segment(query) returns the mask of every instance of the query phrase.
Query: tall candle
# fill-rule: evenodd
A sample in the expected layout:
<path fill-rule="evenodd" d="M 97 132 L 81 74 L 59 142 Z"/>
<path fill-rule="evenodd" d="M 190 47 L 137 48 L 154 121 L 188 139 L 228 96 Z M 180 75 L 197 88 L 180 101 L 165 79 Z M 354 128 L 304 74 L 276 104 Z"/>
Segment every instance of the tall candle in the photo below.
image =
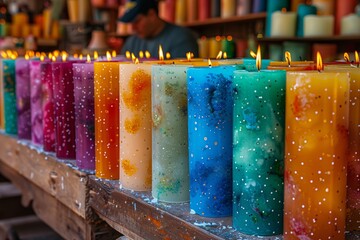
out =
<path fill-rule="evenodd" d="M 206 217 L 217 217 L 230 216 L 232 211 L 231 201 L 232 181 L 232 106 L 233 106 L 231 85 L 235 66 L 220 66 L 218 67 L 197 67 L 189 68 L 187 73 L 188 101 L 188 131 L 190 182 L 190 209 L 197 214 Z"/>
<path fill-rule="evenodd" d="M 201 21 L 208 19 L 210 16 L 210 1 L 212 0 L 198 0 L 198 19 Z"/>
<path fill-rule="evenodd" d="M 175 17 L 175 23 L 178 24 L 182 24 L 186 22 L 186 0 L 176 0 Z"/>
<path fill-rule="evenodd" d="M 9 134 L 17 134 L 17 118 L 18 116 L 16 106 L 16 90 L 15 67 L 15 59 L 3 59 L 3 75 L 4 97 L 4 112 L 5 128 L 5 132 Z"/>
<path fill-rule="evenodd" d="M 317 11 L 317 8 L 313 5 L 304 4 L 300 4 L 297 9 L 297 33 L 296 35 L 300 37 L 303 37 L 304 35 L 304 17 L 308 15 L 316 15 Z"/>
<path fill-rule="evenodd" d="M 98 177 L 108 179 L 119 179 L 119 62 L 94 62 L 94 94 L 95 116 L 95 175 Z"/>
<path fill-rule="evenodd" d="M 67 61 L 65 62 L 53 62 L 52 65 L 53 93 L 54 100 L 55 138 L 56 138 L 55 142 L 56 144 L 55 149 L 56 157 L 60 159 L 75 159 L 76 152 L 75 145 L 75 122 L 74 99 L 74 86 L 73 79 L 72 62 Z"/>
<path fill-rule="evenodd" d="M 40 64 L 42 62 L 38 60 L 30 60 L 30 80 L 31 86 L 30 84 L 31 102 L 31 141 L 35 144 L 43 145 L 43 107 L 42 109 L 43 103 L 43 95 Z"/>
<path fill-rule="evenodd" d="M 188 22 L 192 22 L 197 20 L 198 12 L 198 0 L 187 0 L 186 4 L 187 10 L 187 20 Z"/>
<path fill-rule="evenodd" d="M 223 18 L 232 17 L 230 16 L 235 16 L 236 12 L 236 6 L 235 8 L 236 2 L 236 0 L 221 0 L 221 17 Z"/>
<path fill-rule="evenodd" d="M 187 87 L 186 70 L 188 66 L 166 65 L 161 66 L 152 66 L 152 117 L 153 121 L 152 138 L 152 196 L 160 201 L 171 202 L 184 202 L 189 201 L 189 169 L 187 123 Z"/>
<path fill-rule="evenodd" d="M 306 72 L 287 72 L 286 95 L 285 178 L 284 183 L 285 187 L 284 208 L 284 239 L 300 238 L 307 239 L 345 239 L 346 189 L 346 171 L 348 147 L 349 77 L 348 73 L 326 72 L 308 71 Z"/>
<path fill-rule="evenodd" d="M 296 13 L 294 12 L 290 12 L 276 11 L 272 13 L 271 22 L 271 36 L 274 37 L 291 37 L 295 36 L 296 24 Z"/>
<path fill-rule="evenodd" d="M 0 59 L 0 129 L 4 129 L 5 127 L 4 110 L 4 88 L 3 69 L 3 59 Z"/>
<path fill-rule="evenodd" d="M 219 17 L 220 17 L 221 13 L 221 11 L 220 13 L 221 7 L 220 0 L 210 0 L 210 17 L 214 18 Z M 201 7 L 203 6 L 198 6 Z"/>
<path fill-rule="evenodd" d="M 79 169 L 91 172 L 95 170 L 95 125 L 94 102 L 94 64 L 89 62 L 85 63 L 77 63 L 73 64 L 74 91 L 75 105 L 75 127 L 76 159 L 76 164 Z"/>
<path fill-rule="evenodd" d="M 18 137 L 21 139 L 26 139 L 31 140 L 31 119 L 30 96 L 30 79 L 29 70 L 30 72 L 29 64 L 29 60 L 22 58 L 18 58 L 15 63 L 16 79 L 16 91 L 17 111 L 18 119 L 17 124 L 18 132 Z"/>
<path fill-rule="evenodd" d="M 304 36 L 307 37 L 319 37 L 332 36 L 334 32 L 334 16 L 330 15 L 319 16 L 315 15 L 308 15 L 304 17 Z"/>
<path fill-rule="evenodd" d="M 121 111 L 120 120 L 120 178 L 122 187 L 129 189 L 140 191 L 145 191 L 151 189 L 152 170 L 151 165 L 152 152 L 151 147 L 151 133 L 152 129 L 151 114 L 151 64 L 125 64 L 120 66 L 120 107 Z"/>
<path fill-rule="evenodd" d="M 267 2 L 266 6 L 267 6 L 266 10 L 267 14 L 266 18 L 265 35 L 267 36 L 271 36 L 271 28 L 272 14 L 273 12 L 282 10 L 284 8 L 288 9 L 289 7 L 289 0 L 279 0 L 275 1 L 271 0 L 267 0 Z"/>
<path fill-rule="evenodd" d="M 41 62 L 40 67 L 41 75 L 40 75 L 42 87 L 42 97 L 43 129 L 43 147 L 44 151 L 55 152 L 55 128 L 54 105 L 53 88 L 52 71 L 52 62 Z"/>

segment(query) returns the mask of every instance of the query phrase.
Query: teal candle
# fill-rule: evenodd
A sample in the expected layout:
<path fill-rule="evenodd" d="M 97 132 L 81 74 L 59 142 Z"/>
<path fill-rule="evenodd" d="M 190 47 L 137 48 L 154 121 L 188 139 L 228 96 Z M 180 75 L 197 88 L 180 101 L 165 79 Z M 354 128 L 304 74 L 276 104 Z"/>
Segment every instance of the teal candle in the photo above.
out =
<path fill-rule="evenodd" d="M 313 5 L 301 4 L 298 6 L 297 13 L 297 36 L 302 37 L 304 36 L 304 17 L 311 14 L 315 15 L 317 14 L 317 10 L 316 6 Z"/>
<path fill-rule="evenodd" d="M 4 98 L 4 110 L 5 128 L 5 132 L 9 134 L 17 134 L 17 119 L 18 113 L 17 115 L 16 93 L 16 89 L 15 66 L 15 59 L 3 59 L 3 76 Z"/>
<path fill-rule="evenodd" d="M 185 202 L 189 201 L 189 172 L 187 122 L 187 81 L 186 70 L 189 66 L 171 65 L 152 66 L 152 117 L 153 121 L 152 136 L 152 196 L 160 201 L 169 202 Z"/>
<path fill-rule="evenodd" d="M 266 36 L 270 36 L 271 34 L 271 20 L 273 12 L 282 10 L 282 8 L 290 9 L 289 8 L 289 0 L 267 0 L 267 10 L 266 23 L 265 34 Z"/>
<path fill-rule="evenodd" d="M 257 59 L 249 58 L 244 58 L 243 61 L 243 63 L 245 70 L 250 71 L 257 71 L 256 60 Z M 272 60 L 268 59 L 262 59 L 261 62 L 261 69 L 267 69 L 267 68 Z"/>
<path fill-rule="evenodd" d="M 283 227 L 283 185 L 285 110 L 285 87 L 286 75 L 285 71 L 278 71 L 264 70 L 251 72 L 241 71 L 234 71 L 234 79 L 233 83 L 234 95 L 233 126 L 233 227 L 244 234 L 265 236 L 281 234 Z"/>
<path fill-rule="evenodd" d="M 299 42 L 285 41 L 283 44 L 283 50 L 285 51 L 289 51 L 291 54 L 292 61 L 299 61 L 312 60 L 311 51 L 311 47 L 309 43 Z M 283 56 L 282 60 L 285 61 L 284 53 Z"/>

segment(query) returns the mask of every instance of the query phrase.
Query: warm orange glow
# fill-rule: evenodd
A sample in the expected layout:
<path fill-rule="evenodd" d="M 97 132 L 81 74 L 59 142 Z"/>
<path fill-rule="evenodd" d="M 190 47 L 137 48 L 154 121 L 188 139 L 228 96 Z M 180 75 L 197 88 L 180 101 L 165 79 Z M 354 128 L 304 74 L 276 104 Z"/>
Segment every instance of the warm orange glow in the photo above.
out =
<path fill-rule="evenodd" d="M 135 54 L 133 53 L 131 53 L 131 60 L 134 62 L 136 58 Z"/>
<path fill-rule="evenodd" d="M 40 52 L 36 52 L 35 55 L 36 57 L 40 57 L 42 54 Z"/>
<path fill-rule="evenodd" d="M 286 8 L 282 8 L 281 11 L 282 13 L 286 13 L 287 11 L 287 9 Z"/>
<path fill-rule="evenodd" d="M 112 59 L 111 55 L 109 51 L 106 52 L 106 57 L 108 61 L 111 61 Z"/>
<path fill-rule="evenodd" d="M 59 50 L 55 50 L 54 52 L 53 50 L 53 54 L 56 58 L 57 57 L 60 55 L 60 51 Z"/>
<path fill-rule="evenodd" d="M 64 54 L 63 52 L 62 56 L 62 60 L 64 63 L 67 59 L 67 54 Z"/>
<path fill-rule="evenodd" d="M 217 41 L 221 41 L 221 35 L 220 37 L 219 35 L 215 37 L 216 42 Z"/>
<path fill-rule="evenodd" d="M 166 59 L 170 59 L 171 57 L 171 55 L 168 51 L 166 54 Z"/>
<path fill-rule="evenodd" d="M 143 51 L 139 51 L 139 58 L 143 58 L 144 56 L 144 52 Z"/>
<path fill-rule="evenodd" d="M 56 57 L 53 55 L 51 59 L 53 62 L 56 62 Z"/>
<path fill-rule="evenodd" d="M 227 53 L 225 51 L 223 54 L 223 58 L 226 59 L 227 59 Z"/>
<path fill-rule="evenodd" d="M 223 52 L 221 51 L 219 51 L 218 56 L 217 54 L 216 59 L 221 59 L 222 57 Z"/>
<path fill-rule="evenodd" d="M 91 62 L 91 58 L 89 54 L 87 54 L 87 63 L 90 63 Z"/>
<path fill-rule="evenodd" d="M 319 72 L 323 70 L 324 70 L 324 66 L 322 60 L 322 58 L 320 52 L 317 52 L 317 69 Z"/>
<path fill-rule="evenodd" d="M 250 56 L 254 58 L 256 58 L 256 53 L 254 53 L 251 49 L 250 54 Z"/>
<path fill-rule="evenodd" d="M 80 61 L 81 60 L 83 60 L 83 55 L 81 53 L 79 56 Z"/>
<path fill-rule="evenodd" d="M 75 53 L 73 55 L 74 58 L 79 58 L 79 54 Z"/>
<path fill-rule="evenodd" d="M 126 58 L 129 59 L 131 58 L 131 53 L 128 51 L 126 51 L 125 54 Z"/>
<path fill-rule="evenodd" d="M 151 57 L 151 55 L 149 51 L 145 51 L 145 56 L 147 59 Z"/>
<path fill-rule="evenodd" d="M 98 58 L 98 52 L 96 51 L 94 51 L 94 60 L 97 60 Z"/>
<path fill-rule="evenodd" d="M 112 57 L 116 57 L 117 54 L 115 50 L 113 50 L 112 53 Z"/>
<path fill-rule="evenodd" d="M 208 62 L 209 67 L 213 66 L 212 65 L 212 62 L 211 61 L 209 57 Z"/>
<path fill-rule="evenodd" d="M 44 55 L 40 55 L 40 61 L 44 61 L 45 57 Z"/>
<path fill-rule="evenodd" d="M 288 64 L 289 68 L 291 65 L 291 60 L 292 62 L 291 57 L 291 53 L 288 51 L 286 51 L 285 54 L 285 59 Z"/>
<path fill-rule="evenodd" d="M 258 70 L 259 72 L 261 68 L 261 49 L 259 44 L 258 47 L 256 57 L 256 66 Z"/>
<path fill-rule="evenodd" d="M 30 57 L 27 53 L 25 56 L 26 61 L 27 60 L 31 59 L 30 58 Z"/>
<path fill-rule="evenodd" d="M 233 37 L 231 36 L 227 36 L 227 41 L 232 41 L 233 39 Z"/>
<path fill-rule="evenodd" d="M 159 56 L 159 60 L 164 60 L 164 57 L 162 47 L 163 46 L 159 45 L 159 49 L 158 52 Z"/>
<path fill-rule="evenodd" d="M 187 52 L 186 55 L 187 60 L 190 61 L 191 61 L 191 52 Z"/>
<path fill-rule="evenodd" d="M 355 52 L 355 63 L 359 69 L 360 62 L 359 57 L 359 55 L 357 51 L 355 51 Z"/>
<path fill-rule="evenodd" d="M 137 64 L 139 64 L 139 59 L 137 58 L 136 57 L 134 63 Z"/>
<path fill-rule="evenodd" d="M 350 58 L 348 53 L 346 51 L 344 54 L 344 59 L 346 62 L 350 62 Z"/>
<path fill-rule="evenodd" d="M 1 54 L 0 52 L 2 58 L 7 58 L 7 56 L 6 52 L 2 51 L 1 50 Z"/>

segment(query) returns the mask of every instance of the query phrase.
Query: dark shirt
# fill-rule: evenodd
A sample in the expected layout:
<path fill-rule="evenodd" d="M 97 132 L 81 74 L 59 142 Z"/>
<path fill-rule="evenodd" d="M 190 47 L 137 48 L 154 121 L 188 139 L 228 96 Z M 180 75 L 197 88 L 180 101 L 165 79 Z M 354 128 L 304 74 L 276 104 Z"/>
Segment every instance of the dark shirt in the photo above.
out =
<path fill-rule="evenodd" d="M 152 58 L 158 58 L 159 45 L 161 44 L 163 49 L 164 55 L 168 52 L 171 54 L 171 58 L 185 58 L 187 52 L 192 52 L 194 55 L 194 57 L 198 57 L 198 49 L 197 40 L 195 34 L 189 29 L 166 22 L 164 28 L 161 33 L 154 37 L 155 38 L 145 39 L 141 38 L 135 35 L 128 37 L 121 51 L 121 54 L 125 54 L 126 51 L 133 53 L 138 57 L 140 51 L 149 51 Z"/>

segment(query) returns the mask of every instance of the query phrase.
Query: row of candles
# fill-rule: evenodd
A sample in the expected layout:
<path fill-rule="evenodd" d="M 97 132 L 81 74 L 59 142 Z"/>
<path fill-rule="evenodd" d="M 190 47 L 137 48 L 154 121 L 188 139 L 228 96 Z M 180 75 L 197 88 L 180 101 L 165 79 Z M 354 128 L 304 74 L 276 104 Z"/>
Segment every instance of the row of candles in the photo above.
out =
<path fill-rule="evenodd" d="M 152 191 L 152 196 L 159 201 L 177 203 L 190 201 L 191 212 L 206 217 L 217 217 L 232 216 L 234 228 L 246 234 L 255 235 L 275 235 L 283 233 L 286 240 L 295 237 L 306 239 L 345 239 L 345 229 L 355 231 L 360 229 L 359 176 L 360 71 L 357 51 L 355 64 L 340 64 L 328 65 L 324 72 L 321 57 L 317 60 L 319 71 L 315 70 L 313 61 L 290 62 L 290 54 L 285 55 L 288 62 L 273 62 L 262 58 L 259 49 L 254 59 L 238 59 L 214 60 L 211 64 L 202 59 L 154 60 L 132 63 L 125 56 L 93 61 L 76 59 L 61 61 L 53 56 L 53 61 L 34 59 L 1 59 L 1 127 L 9 134 L 16 134 L 21 139 L 31 139 L 32 143 L 43 147 L 44 151 L 55 152 L 58 159 L 75 159 L 79 169 L 93 173 L 100 178 L 115 180 L 119 179 L 123 188 L 139 191 Z"/>

